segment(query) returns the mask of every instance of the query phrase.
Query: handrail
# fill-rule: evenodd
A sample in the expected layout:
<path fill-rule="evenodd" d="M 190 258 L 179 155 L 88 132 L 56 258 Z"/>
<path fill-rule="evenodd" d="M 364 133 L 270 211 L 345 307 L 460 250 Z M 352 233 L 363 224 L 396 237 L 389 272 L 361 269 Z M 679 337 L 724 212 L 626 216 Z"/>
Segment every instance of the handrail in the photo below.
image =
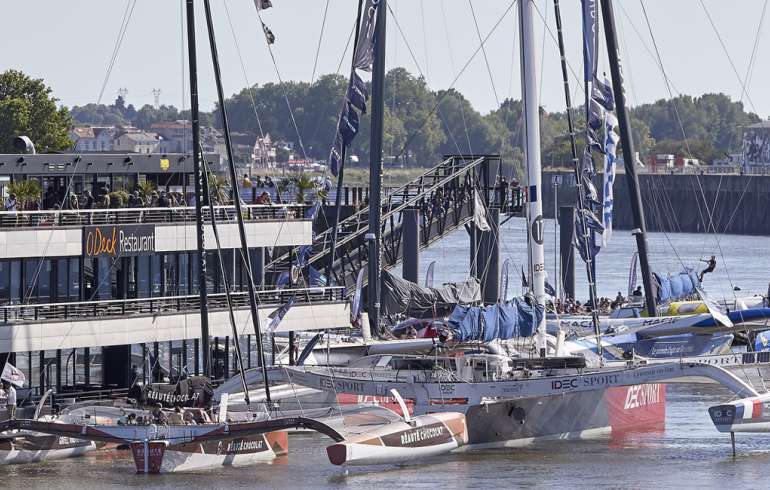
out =
<path fill-rule="evenodd" d="M 0 307 L 0 314 L 4 323 L 11 323 L 31 321 L 52 321 L 68 319 L 90 319 L 96 317 L 167 314 L 199 310 L 200 300 L 198 295 L 138 298 L 119 300 L 87 301 L 81 302 L 10 305 Z M 295 304 L 305 304 L 344 301 L 344 287 L 319 287 L 318 288 L 265 290 L 256 291 L 261 307 L 269 307 L 284 304 L 293 296 Z M 226 293 L 216 293 L 208 295 L 208 302 L 210 310 L 227 309 Z M 235 308 L 248 307 L 248 292 L 232 292 L 231 299 Z"/>
<path fill-rule="evenodd" d="M 132 208 L 73 210 L 15 211 L 0 211 L 0 229 L 13 229 L 35 227 L 79 227 L 91 225 L 159 223 L 180 223 L 195 222 L 195 207 L 151 207 L 149 208 Z M 304 219 L 305 205 L 295 204 L 277 204 L 263 205 L 243 205 L 244 220 L 279 220 Z M 235 206 L 214 206 L 218 220 L 228 221 L 235 220 Z M 210 221 L 210 213 L 207 208 L 204 212 L 204 219 Z"/>

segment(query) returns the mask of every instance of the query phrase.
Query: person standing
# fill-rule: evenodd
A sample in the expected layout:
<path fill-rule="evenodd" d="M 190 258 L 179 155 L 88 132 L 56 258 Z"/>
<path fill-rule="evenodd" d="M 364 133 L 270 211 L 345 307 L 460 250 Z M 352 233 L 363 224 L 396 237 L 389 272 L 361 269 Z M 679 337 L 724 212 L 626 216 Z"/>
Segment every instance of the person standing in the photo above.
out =
<path fill-rule="evenodd" d="M 3 389 L 6 399 L 6 407 L 8 415 L 9 420 L 15 419 L 15 415 L 17 406 L 17 395 L 15 387 L 10 383 L 6 381 L 3 381 Z"/>

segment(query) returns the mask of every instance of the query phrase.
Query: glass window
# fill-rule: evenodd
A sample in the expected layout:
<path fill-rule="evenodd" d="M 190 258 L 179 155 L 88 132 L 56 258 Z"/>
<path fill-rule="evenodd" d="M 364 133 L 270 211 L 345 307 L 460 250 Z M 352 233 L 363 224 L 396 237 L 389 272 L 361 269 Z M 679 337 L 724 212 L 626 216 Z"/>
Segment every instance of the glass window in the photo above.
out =
<path fill-rule="evenodd" d="M 150 256 L 140 256 L 135 259 L 137 259 L 137 292 L 139 298 L 143 298 L 150 297 Z"/>
<path fill-rule="evenodd" d="M 109 257 L 101 257 L 97 259 L 98 267 L 98 272 L 97 276 L 98 284 L 97 288 L 98 299 L 103 300 L 112 299 L 112 285 L 115 281 L 114 274 L 114 269 L 112 266 L 113 259 Z"/>
<path fill-rule="evenodd" d="M 17 304 L 21 302 L 22 286 L 22 265 L 20 260 L 15 260 L 11 262 L 10 277 L 10 293 L 11 303 Z"/>
<path fill-rule="evenodd" d="M 38 280 L 38 296 L 39 302 L 44 303 L 51 302 L 51 279 L 53 266 L 51 259 L 42 259 L 40 266 L 40 270 Z"/>
<path fill-rule="evenodd" d="M 96 286 L 97 286 L 94 270 L 94 265 L 95 259 L 83 259 L 83 301 L 91 301 L 95 299 Z"/>
<path fill-rule="evenodd" d="M 177 254 L 172 253 L 170 254 L 165 254 L 163 257 L 165 264 L 163 270 L 165 289 L 165 296 L 174 296 L 178 295 L 178 277 Z"/>
<path fill-rule="evenodd" d="M 55 284 L 52 301 L 55 297 L 55 301 L 65 301 L 69 299 L 69 292 L 68 281 L 69 277 L 68 270 L 68 259 L 60 259 L 56 261 Z"/>
<path fill-rule="evenodd" d="M 69 301 L 79 301 L 81 297 L 80 293 L 81 289 L 80 268 L 80 258 L 71 258 L 68 260 L 69 264 L 68 276 L 69 274 Z"/>
<path fill-rule="evenodd" d="M 23 299 L 30 302 L 34 302 L 37 300 L 38 278 L 42 268 L 40 259 L 31 258 L 31 259 L 24 259 L 24 295 Z"/>
<path fill-rule="evenodd" d="M 152 285 L 152 296 L 162 296 L 163 294 L 162 272 L 161 267 L 162 261 L 161 263 L 162 255 L 154 255 L 150 257 L 152 266 Z"/>
<path fill-rule="evenodd" d="M 190 281 L 191 287 L 190 294 L 199 294 L 199 262 L 196 253 L 189 253 L 188 255 L 190 263 Z"/>
<path fill-rule="evenodd" d="M 0 261 L 0 303 L 5 304 L 9 303 L 11 298 L 11 261 Z"/>
<path fill-rule="evenodd" d="M 186 295 L 190 294 L 190 287 L 189 282 L 190 278 L 189 271 L 189 260 L 190 256 L 187 252 L 182 252 L 178 254 L 178 267 L 179 271 L 178 292 L 179 295 Z"/>

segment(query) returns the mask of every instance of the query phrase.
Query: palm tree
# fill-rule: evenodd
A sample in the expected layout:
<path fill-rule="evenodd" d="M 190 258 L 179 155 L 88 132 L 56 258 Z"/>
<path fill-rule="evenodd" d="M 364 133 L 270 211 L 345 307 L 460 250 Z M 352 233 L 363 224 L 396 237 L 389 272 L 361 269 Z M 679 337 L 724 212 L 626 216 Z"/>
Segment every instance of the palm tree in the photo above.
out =
<path fill-rule="evenodd" d="M 153 182 L 145 180 L 145 181 L 137 183 L 136 190 L 138 190 L 141 195 L 144 202 L 147 203 L 151 201 L 151 197 L 156 190 L 156 186 Z"/>
<path fill-rule="evenodd" d="M 295 186 L 296 190 L 296 199 L 297 203 L 301 204 L 305 204 L 305 193 L 315 188 L 316 184 L 306 173 L 302 173 L 291 179 Z"/>
<path fill-rule="evenodd" d="M 28 209 L 30 203 L 40 199 L 42 189 L 40 183 L 36 180 L 30 179 L 11 182 L 6 188 L 9 194 L 15 195 L 18 204 L 17 209 L 22 210 Z"/>
<path fill-rule="evenodd" d="M 222 205 L 229 202 L 230 187 L 227 181 L 224 177 L 218 176 L 212 173 L 209 173 L 209 196 L 214 199 L 215 203 Z"/>

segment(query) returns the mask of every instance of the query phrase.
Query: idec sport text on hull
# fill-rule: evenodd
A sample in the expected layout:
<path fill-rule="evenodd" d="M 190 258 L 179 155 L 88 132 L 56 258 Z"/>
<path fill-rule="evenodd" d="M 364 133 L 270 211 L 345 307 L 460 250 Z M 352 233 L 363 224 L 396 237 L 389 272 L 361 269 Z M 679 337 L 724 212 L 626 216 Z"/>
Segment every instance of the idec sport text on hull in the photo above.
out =
<path fill-rule="evenodd" d="M 607 374 L 609 375 L 594 376 L 582 378 L 578 378 L 578 377 L 566 379 L 554 380 L 551 383 L 552 390 L 561 391 L 568 391 L 578 389 L 582 387 L 587 388 L 603 386 L 612 386 L 618 382 L 618 374 Z"/>

